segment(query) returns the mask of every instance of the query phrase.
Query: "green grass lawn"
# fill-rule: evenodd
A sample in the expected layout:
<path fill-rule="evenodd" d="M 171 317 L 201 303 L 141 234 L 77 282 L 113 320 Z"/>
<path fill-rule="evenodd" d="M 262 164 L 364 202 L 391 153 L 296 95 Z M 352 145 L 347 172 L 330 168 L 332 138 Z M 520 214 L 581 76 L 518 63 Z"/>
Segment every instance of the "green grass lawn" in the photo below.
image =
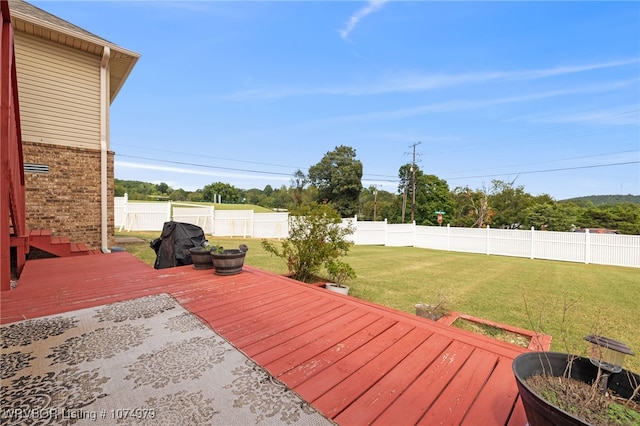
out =
<path fill-rule="evenodd" d="M 626 343 L 638 355 L 627 358 L 626 367 L 636 372 L 640 371 L 640 270 L 629 268 L 459 253 L 406 247 L 353 246 L 346 260 L 352 265 L 358 274 L 358 278 L 349 283 L 352 296 L 410 313 L 415 313 L 415 303 L 437 303 L 444 299 L 451 310 L 552 335 L 553 339 L 551 350 L 585 355 L 589 344 L 582 339 L 588 334 L 600 334 Z M 241 242 L 249 246 L 246 264 L 277 273 L 287 273 L 285 262 L 263 251 L 259 239 L 208 237 L 211 244 L 220 244 L 227 248 L 236 248 Z M 147 243 L 125 246 L 127 250 L 152 266 L 156 255 Z M 118 233 L 124 236 L 138 236 L 148 241 L 159 236 L 160 232 L 148 233 Z"/>

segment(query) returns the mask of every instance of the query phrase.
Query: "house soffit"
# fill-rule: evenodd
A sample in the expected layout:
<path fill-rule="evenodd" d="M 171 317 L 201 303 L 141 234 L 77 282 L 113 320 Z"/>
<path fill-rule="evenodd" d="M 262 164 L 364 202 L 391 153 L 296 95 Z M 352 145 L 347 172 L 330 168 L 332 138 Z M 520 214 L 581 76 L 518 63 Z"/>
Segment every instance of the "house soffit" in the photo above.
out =
<path fill-rule="evenodd" d="M 9 0 L 12 23 L 16 32 L 22 32 L 94 55 L 101 57 L 105 47 L 109 47 L 111 56 L 110 61 L 110 99 L 112 103 L 140 56 L 138 53 L 125 49 L 87 31 L 21 0 Z"/>

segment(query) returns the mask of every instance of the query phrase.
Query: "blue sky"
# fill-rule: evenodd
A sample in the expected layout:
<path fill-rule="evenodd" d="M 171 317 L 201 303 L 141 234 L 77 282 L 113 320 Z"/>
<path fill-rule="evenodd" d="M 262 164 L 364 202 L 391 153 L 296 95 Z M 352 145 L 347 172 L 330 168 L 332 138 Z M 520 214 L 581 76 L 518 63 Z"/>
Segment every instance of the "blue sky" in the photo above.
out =
<path fill-rule="evenodd" d="M 398 169 L 411 161 L 412 144 L 416 145 L 418 165 L 426 173 L 445 179 L 451 187 L 490 188 L 492 179 L 512 181 L 534 195 L 546 193 L 557 199 L 596 194 L 640 194 L 640 2 L 402 1 L 364 1 L 189 2 L 149 1 L 38 1 L 33 4 L 125 48 L 141 53 L 141 57 L 111 108 L 111 147 L 115 152 L 115 178 L 153 182 L 194 190 L 219 180 L 243 189 L 288 186 L 294 171 L 310 167 L 338 145 L 352 146 L 364 167 L 363 185 L 396 192 Z"/>

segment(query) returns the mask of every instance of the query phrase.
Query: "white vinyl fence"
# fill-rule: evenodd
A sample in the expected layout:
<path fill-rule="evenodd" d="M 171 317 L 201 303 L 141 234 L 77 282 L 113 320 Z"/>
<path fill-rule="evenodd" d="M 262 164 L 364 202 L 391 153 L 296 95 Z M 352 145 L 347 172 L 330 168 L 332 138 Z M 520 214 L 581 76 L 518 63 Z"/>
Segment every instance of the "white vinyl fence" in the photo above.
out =
<path fill-rule="evenodd" d="M 640 236 L 632 235 L 604 234 L 573 232 L 557 232 L 529 230 L 510 230 L 486 228 L 461 228 L 446 226 L 420 226 L 413 224 L 389 224 L 385 221 L 365 222 L 355 219 L 343 219 L 344 224 L 350 223 L 357 231 L 349 238 L 358 245 L 406 246 L 451 251 L 586 263 L 640 268 Z M 251 210 L 216 210 L 212 207 L 189 205 L 178 203 L 139 203 L 127 202 L 126 197 L 115 197 L 115 229 L 133 231 L 161 231 L 164 223 L 171 220 L 195 224 L 202 227 L 207 235 L 281 239 L 289 236 L 288 213 L 255 213 Z"/>
<path fill-rule="evenodd" d="M 184 203 L 160 202 L 147 203 L 139 202 L 129 202 L 125 194 L 125 197 L 115 197 L 114 212 L 114 228 L 120 231 L 156 231 L 161 232 L 165 222 L 172 221 L 194 224 L 200 226 L 207 235 L 248 237 L 259 238 L 272 238 L 279 239 L 288 237 L 288 213 L 256 213 L 252 210 L 217 210 L 212 206 L 191 205 Z"/>
<path fill-rule="evenodd" d="M 354 237 L 355 244 L 365 245 L 407 246 L 440 250 L 541 259 L 631 267 L 640 267 L 640 235 L 601 234 L 585 232 L 557 232 L 529 230 L 512 230 L 485 228 L 461 228 L 446 226 L 420 226 L 413 224 L 389 224 L 385 221 L 371 222 L 357 222 L 357 231 Z"/>

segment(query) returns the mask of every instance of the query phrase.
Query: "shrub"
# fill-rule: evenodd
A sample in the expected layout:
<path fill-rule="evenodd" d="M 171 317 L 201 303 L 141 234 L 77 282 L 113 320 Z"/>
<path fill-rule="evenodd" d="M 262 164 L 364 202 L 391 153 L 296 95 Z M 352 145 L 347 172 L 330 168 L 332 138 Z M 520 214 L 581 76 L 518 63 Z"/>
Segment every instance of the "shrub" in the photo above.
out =
<path fill-rule="evenodd" d="M 287 263 L 288 271 L 294 279 L 305 282 L 312 282 L 323 267 L 347 254 L 352 244 L 345 237 L 354 233 L 353 227 L 343 225 L 340 215 L 327 203 L 312 203 L 301 207 L 291 213 L 289 221 L 289 238 L 281 242 L 280 247 L 268 240 L 262 240 L 262 246 L 267 252 L 284 259 Z"/>
<path fill-rule="evenodd" d="M 355 279 L 357 275 L 354 269 L 348 264 L 342 261 L 332 260 L 325 264 L 325 268 L 332 282 L 342 287 L 343 287 L 347 280 L 351 279 Z"/>

